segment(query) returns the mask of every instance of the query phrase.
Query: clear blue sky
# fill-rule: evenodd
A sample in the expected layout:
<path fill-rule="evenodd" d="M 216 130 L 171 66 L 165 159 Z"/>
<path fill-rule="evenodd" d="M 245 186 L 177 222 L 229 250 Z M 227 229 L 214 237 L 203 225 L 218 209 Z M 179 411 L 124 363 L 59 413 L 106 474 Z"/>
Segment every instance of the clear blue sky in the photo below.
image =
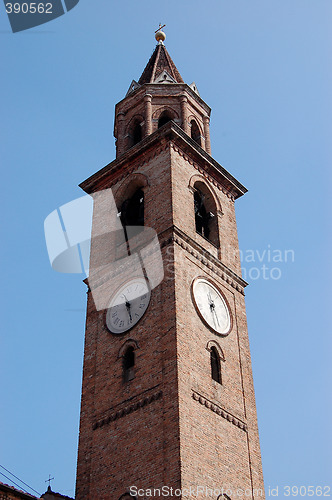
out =
<path fill-rule="evenodd" d="M 114 104 L 124 97 L 132 79 L 138 79 L 154 48 L 154 32 L 160 21 L 167 24 L 166 46 L 186 83 L 196 82 L 201 96 L 212 107 L 211 136 L 213 157 L 250 190 L 236 205 L 240 245 L 245 257 L 247 250 L 294 250 L 294 262 L 273 263 L 268 260 L 242 263 L 248 273 L 252 267 L 279 267 L 281 279 L 249 279 L 246 298 L 263 463 L 266 488 L 287 485 L 331 485 L 331 377 L 331 214 L 332 8 L 331 0 L 243 0 L 121 1 L 101 0 L 97 2 L 82 0 L 71 12 L 41 27 L 13 35 L 1 3 L 0 7 L 1 81 L 2 246 L 1 389 L 1 442 L 0 463 L 42 493 L 49 473 L 56 477 L 52 488 L 68 495 L 74 494 L 86 296 L 82 276 L 57 274 L 49 266 L 43 231 L 43 220 L 53 209 L 82 195 L 77 184 L 115 158 L 113 131 Z"/>

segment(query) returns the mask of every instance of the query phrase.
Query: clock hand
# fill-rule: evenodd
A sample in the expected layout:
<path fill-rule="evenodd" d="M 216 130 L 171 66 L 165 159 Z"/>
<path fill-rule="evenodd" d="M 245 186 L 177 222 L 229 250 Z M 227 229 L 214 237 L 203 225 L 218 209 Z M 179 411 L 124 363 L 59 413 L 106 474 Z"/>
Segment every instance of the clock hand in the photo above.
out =
<path fill-rule="evenodd" d="M 216 323 L 217 322 L 218 327 L 220 327 L 220 326 L 217 314 L 215 308 L 215 304 L 211 296 L 210 292 L 209 291 L 208 297 L 210 308 L 212 314 L 213 320 L 215 326 L 216 328 Z M 215 323 L 215 318 L 216 320 L 217 321 Z"/>
<path fill-rule="evenodd" d="M 214 313 L 215 312 L 213 308 L 211 306 L 211 312 L 214 325 L 215 328 L 217 328 L 215 320 Z"/>
<path fill-rule="evenodd" d="M 208 292 L 208 295 L 207 295 L 210 307 L 210 309 L 213 321 L 215 328 L 217 328 L 216 322 L 215 321 L 215 315 L 218 323 L 218 321 L 215 310 L 215 305 L 210 292 Z M 218 325 L 219 327 L 219 322 Z"/>
<path fill-rule="evenodd" d="M 130 307 L 127 307 L 127 311 L 129 315 L 130 321 L 132 321 L 132 315 L 131 317 Z"/>
<path fill-rule="evenodd" d="M 213 306 L 213 311 L 215 315 L 217 322 L 218 326 L 221 326 L 219 324 L 218 317 L 216 313 L 215 309 Z"/>
<path fill-rule="evenodd" d="M 131 311 L 130 308 L 131 310 L 131 305 L 129 301 L 128 300 L 125 295 L 123 295 L 125 299 L 126 300 L 125 305 L 127 309 L 127 311 L 129 315 L 130 321 L 132 321 Z"/>
<path fill-rule="evenodd" d="M 211 296 L 210 292 L 209 291 L 208 298 L 211 311 L 212 312 L 216 311 L 215 310 L 215 304 Z"/>

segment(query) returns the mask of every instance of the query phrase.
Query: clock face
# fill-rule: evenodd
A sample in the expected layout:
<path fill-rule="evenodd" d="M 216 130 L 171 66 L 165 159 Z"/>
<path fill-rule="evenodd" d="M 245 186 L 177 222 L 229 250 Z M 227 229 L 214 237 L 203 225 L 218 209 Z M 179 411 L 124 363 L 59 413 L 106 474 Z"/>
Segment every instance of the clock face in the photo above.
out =
<path fill-rule="evenodd" d="M 144 314 L 149 304 L 151 292 L 147 282 L 144 278 L 134 278 L 123 285 L 113 296 L 110 302 L 106 315 L 106 324 L 108 329 L 115 334 L 121 334 L 132 328 L 141 318 Z"/>
<path fill-rule="evenodd" d="M 215 332 L 221 335 L 227 335 L 231 328 L 231 319 L 228 306 L 224 298 L 214 285 L 205 279 L 201 278 L 197 278 L 193 283 L 193 295 L 194 303 L 199 314 L 204 323 L 205 323 Z"/>

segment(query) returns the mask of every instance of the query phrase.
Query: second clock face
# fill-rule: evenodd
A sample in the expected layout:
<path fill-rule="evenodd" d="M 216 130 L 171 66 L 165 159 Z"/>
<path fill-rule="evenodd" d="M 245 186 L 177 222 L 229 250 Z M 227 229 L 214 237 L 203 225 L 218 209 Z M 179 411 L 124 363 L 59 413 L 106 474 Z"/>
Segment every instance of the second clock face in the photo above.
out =
<path fill-rule="evenodd" d="M 194 303 L 201 318 L 212 330 L 221 335 L 226 335 L 229 333 L 231 326 L 231 319 L 228 307 L 225 299 L 215 286 L 207 280 L 202 278 L 197 278 L 193 284 L 193 295 Z"/>
<path fill-rule="evenodd" d="M 121 334 L 132 328 L 141 318 L 144 314 L 149 304 L 151 292 L 147 282 L 144 278 L 134 278 L 123 285 L 113 296 L 110 302 L 106 315 L 106 324 L 108 329 L 115 334 Z"/>

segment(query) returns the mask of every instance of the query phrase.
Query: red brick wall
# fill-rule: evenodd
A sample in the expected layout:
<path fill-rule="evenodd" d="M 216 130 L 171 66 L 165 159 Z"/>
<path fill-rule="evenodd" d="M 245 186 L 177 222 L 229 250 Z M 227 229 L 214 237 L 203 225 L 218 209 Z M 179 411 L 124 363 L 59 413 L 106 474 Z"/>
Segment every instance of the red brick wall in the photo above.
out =
<path fill-rule="evenodd" d="M 130 485 L 146 488 L 166 486 L 179 487 L 200 486 L 230 488 L 234 493 L 238 487 L 244 489 L 262 488 L 262 474 L 243 291 L 241 281 L 226 273 L 223 263 L 235 273 L 240 274 L 240 266 L 233 199 L 216 183 L 209 183 L 222 213 L 218 215 L 219 235 L 231 251 L 222 252 L 195 232 L 193 194 L 189 184 L 193 175 L 203 175 L 188 158 L 184 157 L 179 147 L 164 141 L 158 147 L 144 153 L 115 174 L 111 172 L 103 187 L 112 187 L 116 198 L 126 190 L 121 188 L 127 181 L 124 169 L 131 167 L 130 177 L 139 172 L 146 177 L 145 196 L 145 224 L 158 232 L 164 258 L 165 280 L 152 292 L 150 306 L 141 321 L 130 331 L 122 335 L 112 335 L 105 326 L 105 312 L 95 310 L 91 293 L 88 302 L 76 500 L 117 500 Z M 210 331 L 201 321 L 194 308 L 191 296 L 191 283 L 198 275 L 211 279 L 223 292 L 230 306 L 233 323 L 231 334 L 223 338 Z M 123 382 L 119 350 L 128 338 L 137 341 L 135 378 L 127 384 Z M 211 380 L 209 351 L 205 347 L 210 339 L 217 341 L 224 352 L 225 360 L 222 364 L 222 386 Z M 96 232 L 102 229 L 104 222 L 96 210 L 93 225 Z M 96 259 L 99 251 L 97 243 L 92 249 L 91 260 Z"/>

